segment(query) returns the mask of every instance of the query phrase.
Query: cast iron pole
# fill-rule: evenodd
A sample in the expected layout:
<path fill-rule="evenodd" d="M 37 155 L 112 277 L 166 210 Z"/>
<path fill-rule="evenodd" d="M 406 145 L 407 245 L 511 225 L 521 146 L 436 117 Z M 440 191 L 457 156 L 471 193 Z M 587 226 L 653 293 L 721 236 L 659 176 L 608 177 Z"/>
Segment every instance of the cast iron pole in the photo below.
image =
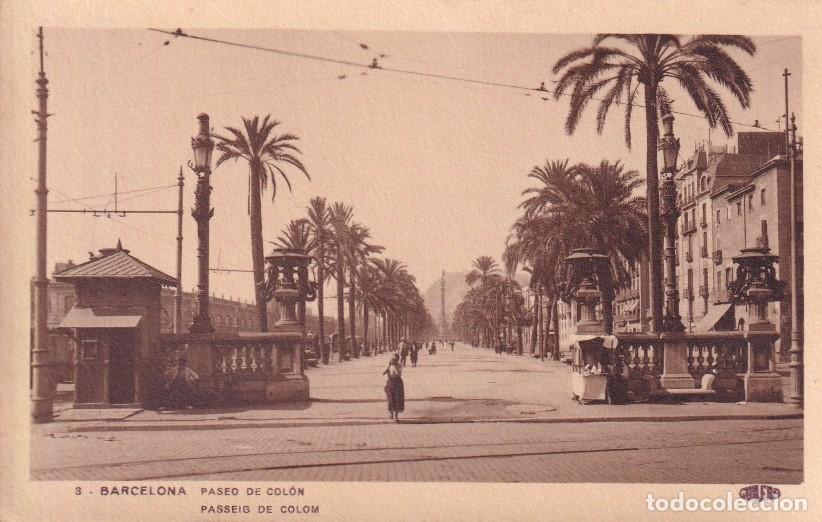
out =
<path fill-rule="evenodd" d="M 791 239 L 791 281 L 790 285 L 791 307 L 790 360 L 789 364 L 791 380 L 791 390 L 788 401 L 802 409 L 804 400 L 803 393 L 803 360 L 802 347 L 800 342 L 799 321 L 798 317 L 799 303 L 798 295 L 799 291 L 798 262 L 797 218 L 796 171 L 795 167 L 797 150 L 795 118 L 792 114 L 791 119 L 790 130 L 792 137 L 788 150 L 790 166 L 790 179 L 791 201 L 790 209 Z"/>
<path fill-rule="evenodd" d="M 46 271 L 47 233 L 47 189 L 46 185 L 47 163 L 47 114 L 48 82 L 44 71 L 43 30 L 40 26 L 37 36 L 39 40 L 40 71 L 36 83 L 38 87 L 36 92 L 39 103 L 36 120 L 38 131 L 38 181 L 36 191 L 36 211 L 37 219 L 36 242 L 37 246 L 36 275 L 34 281 L 34 315 L 33 346 L 31 362 L 32 372 L 32 388 L 31 393 L 32 409 L 31 414 L 35 423 L 50 422 L 53 416 L 52 389 L 48 343 L 47 318 L 48 282 Z"/>
<path fill-rule="evenodd" d="M 198 179 L 195 194 L 195 206 L 192 211 L 192 215 L 197 223 L 198 245 L 198 281 L 196 294 L 197 306 L 197 313 L 190 328 L 191 333 L 214 333 L 214 328 L 211 322 L 209 311 L 209 222 L 213 215 L 214 209 L 210 207 L 210 194 L 212 190 L 210 183 L 210 165 L 195 166 Z M 209 115 L 203 113 L 198 115 L 199 127 L 199 135 L 191 140 L 210 141 Z"/>
<path fill-rule="evenodd" d="M 182 165 L 179 170 L 178 183 L 178 206 L 177 213 L 178 217 L 177 230 L 177 253 L 176 266 L 177 286 L 175 296 L 174 333 L 178 334 L 182 333 L 182 300 L 183 296 L 182 275 L 182 253 L 183 231 L 183 202 L 184 180 Z"/>

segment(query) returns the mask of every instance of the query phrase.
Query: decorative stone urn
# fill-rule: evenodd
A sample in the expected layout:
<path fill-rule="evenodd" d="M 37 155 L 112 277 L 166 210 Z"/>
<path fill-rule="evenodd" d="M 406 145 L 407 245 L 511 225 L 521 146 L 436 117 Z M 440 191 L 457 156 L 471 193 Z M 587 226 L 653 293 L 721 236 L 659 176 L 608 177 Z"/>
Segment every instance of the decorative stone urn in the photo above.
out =
<path fill-rule="evenodd" d="M 781 300 L 784 295 L 785 284 L 776 278 L 774 265 L 778 260 L 778 256 L 771 254 L 768 247 L 743 248 L 741 254 L 732 258 L 736 266 L 736 280 L 726 283 L 735 304 L 745 304 L 748 309 L 748 322 L 746 326 L 747 356 L 747 370 L 743 378 L 745 386 L 745 400 L 753 402 L 781 402 L 783 398 L 781 377 L 775 370 L 775 357 L 774 342 L 779 338 L 775 325 L 767 319 L 768 303 Z"/>

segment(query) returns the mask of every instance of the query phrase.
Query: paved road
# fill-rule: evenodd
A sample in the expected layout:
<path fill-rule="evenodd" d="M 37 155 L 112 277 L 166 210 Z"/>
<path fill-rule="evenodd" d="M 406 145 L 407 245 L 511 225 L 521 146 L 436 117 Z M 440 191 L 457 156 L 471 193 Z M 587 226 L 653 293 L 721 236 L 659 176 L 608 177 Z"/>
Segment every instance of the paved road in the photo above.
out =
<path fill-rule="evenodd" d="M 417 481 L 536 482 L 658 482 L 681 483 L 799 483 L 802 479 L 802 425 L 800 420 L 708 422 L 704 421 L 665 423 L 626 422 L 622 423 L 533 424 L 513 423 L 404 424 L 171 432 L 68 433 L 40 436 L 33 457 L 33 478 L 48 480 L 135 480 L 171 478 L 182 480 Z"/>
<path fill-rule="evenodd" d="M 598 412 L 630 412 L 648 409 L 663 416 L 705 408 L 744 408 L 731 405 L 683 405 L 581 406 L 568 400 L 567 367 L 460 346 L 453 352 L 442 349 L 438 355 L 423 355 L 418 368 L 407 368 L 404 374 L 407 391 L 406 420 L 484 420 L 480 422 L 394 424 L 387 421 L 380 374 L 386 355 L 311 370 L 313 404 L 291 408 L 237 410 L 228 417 L 258 419 L 274 416 L 319 421 L 312 425 L 201 430 L 68 432 L 65 423 L 34 427 L 32 443 L 32 476 L 44 480 L 145 480 L 149 479 L 210 480 L 570 482 L 795 483 L 802 481 L 802 420 L 741 420 L 662 422 L 530 423 L 492 422 L 501 418 L 529 418 L 544 421 L 558 409 L 583 417 Z M 191 426 L 231 421 L 218 420 L 220 412 L 183 412 Z M 140 426 L 162 423 L 163 415 L 145 411 Z M 342 425 L 326 423 L 346 418 L 369 421 Z M 122 426 L 132 420 L 108 424 Z"/>

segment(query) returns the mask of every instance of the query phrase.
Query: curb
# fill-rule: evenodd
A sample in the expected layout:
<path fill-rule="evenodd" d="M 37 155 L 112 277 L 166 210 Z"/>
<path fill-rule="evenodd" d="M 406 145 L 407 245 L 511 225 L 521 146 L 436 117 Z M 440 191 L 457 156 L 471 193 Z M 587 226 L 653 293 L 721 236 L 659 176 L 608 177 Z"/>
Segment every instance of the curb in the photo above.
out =
<path fill-rule="evenodd" d="M 647 416 L 600 417 L 585 417 L 529 418 L 498 418 L 492 419 L 470 418 L 424 418 L 402 419 L 397 421 L 383 420 L 366 421 L 288 422 L 249 422 L 226 424 L 161 424 L 157 425 L 143 424 L 119 424 L 117 420 L 110 424 L 85 426 L 68 426 L 65 432 L 75 433 L 88 432 L 167 431 L 221 430 L 234 429 L 271 428 L 330 427 L 363 426 L 393 424 L 455 424 L 478 423 L 518 423 L 541 424 L 580 423 L 624 422 L 678 422 L 720 420 L 781 420 L 804 419 L 804 413 L 767 414 L 743 414 L 735 415 L 723 414 L 709 415 Z"/>

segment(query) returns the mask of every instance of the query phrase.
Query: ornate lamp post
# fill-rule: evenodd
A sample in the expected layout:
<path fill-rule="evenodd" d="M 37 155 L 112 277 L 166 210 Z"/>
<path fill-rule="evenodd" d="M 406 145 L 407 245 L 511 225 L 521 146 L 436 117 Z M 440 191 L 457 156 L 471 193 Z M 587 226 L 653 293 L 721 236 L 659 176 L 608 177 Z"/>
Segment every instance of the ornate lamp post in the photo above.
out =
<path fill-rule="evenodd" d="M 741 254 L 732 258 L 733 262 L 738 265 L 736 271 L 736 279 L 727 283 L 728 288 L 731 292 L 734 302 L 738 304 L 746 304 L 753 309 L 752 317 L 748 324 L 748 331 L 771 331 L 775 329 L 773 324 L 767 318 L 767 303 L 781 299 L 784 293 L 785 284 L 776 278 L 774 263 L 778 262 L 779 257 L 770 253 L 770 249 L 766 247 L 743 248 Z"/>
<path fill-rule="evenodd" d="M 209 183 L 211 171 L 211 156 L 214 146 L 210 135 L 209 118 L 207 114 L 203 113 L 197 116 L 199 123 L 199 134 L 192 139 L 192 147 L 194 154 L 194 163 L 189 162 L 189 166 L 197 176 L 197 185 L 195 191 L 195 206 L 192 210 L 192 215 L 197 223 L 198 247 L 198 280 L 196 296 L 197 311 L 190 329 L 191 333 L 211 333 L 215 331 L 210 319 L 209 308 L 209 221 L 213 215 L 213 210 L 210 206 L 210 195 L 212 188 Z"/>
<path fill-rule="evenodd" d="M 782 401 L 782 387 L 780 375 L 775 372 L 775 362 L 774 343 L 778 336 L 775 326 L 767 318 L 768 302 L 782 300 L 786 284 L 776 278 L 774 263 L 778 262 L 778 256 L 771 254 L 768 247 L 744 248 L 739 255 L 732 258 L 733 262 L 738 265 L 736 271 L 736 280 L 726 283 L 735 303 L 747 305 L 751 311 L 747 328 L 747 371 L 743 379 L 745 386 L 745 401 Z"/>
<path fill-rule="evenodd" d="M 665 227 L 665 269 L 666 273 L 665 286 L 665 311 L 662 323 L 662 329 L 666 332 L 683 332 L 685 328 L 679 314 L 679 295 L 677 286 L 675 265 L 676 257 L 676 223 L 680 214 L 676 201 L 677 197 L 676 186 L 674 179 L 677 167 L 677 160 L 680 147 L 678 138 L 674 138 L 673 127 L 674 116 L 667 112 L 662 118 L 664 134 L 659 141 L 658 149 L 663 152 L 663 168 L 661 173 L 662 181 L 660 187 L 661 205 L 660 214 Z"/>
<path fill-rule="evenodd" d="M 608 260 L 608 256 L 594 249 L 581 248 L 573 250 L 571 254 L 565 258 L 568 269 L 562 299 L 566 302 L 576 301 L 580 306 L 580 315 L 576 325 L 576 334 L 605 334 L 603 322 L 596 318 L 596 306 L 602 301 L 602 294 L 599 284 L 601 271 Z"/>
<path fill-rule="evenodd" d="M 799 251 L 799 229 L 797 215 L 797 195 L 796 166 L 797 156 L 800 152 L 796 139 L 797 127 L 795 123 L 795 117 L 792 113 L 790 130 L 791 140 L 788 149 L 790 168 L 790 188 L 791 200 L 790 204 L 791 242 L 791 256 L 790 305 L 791 321 L 790 344 L 790 363 L 791 389 L 789 397 L 789 401 L 801 409 L 804 403 L 803 384 L 804 379 L 802 346 L 800 337 L 799 308 L 799 289 L 801 284 L 798 273 L 799 265 L 798 257 Z"/>
<path fill-rule="evenodd" d="M 315 259 L 297 249 L 277 248 L 265 259 L 268 266 L 264 292 L 266 300 L 274 299 L 279 303 L 282 314 L 274 327 L 285 330 L 296 330 L 302 332 L 303 338 L 295 352 L 295 367 L 302 371 L 305 340 L 305 318 L 303 314 L 297 314 L 297 304 L 315 300 L 317 295 L 317 283 L 309 280 L 309 272 L 308 265 Z"/>

